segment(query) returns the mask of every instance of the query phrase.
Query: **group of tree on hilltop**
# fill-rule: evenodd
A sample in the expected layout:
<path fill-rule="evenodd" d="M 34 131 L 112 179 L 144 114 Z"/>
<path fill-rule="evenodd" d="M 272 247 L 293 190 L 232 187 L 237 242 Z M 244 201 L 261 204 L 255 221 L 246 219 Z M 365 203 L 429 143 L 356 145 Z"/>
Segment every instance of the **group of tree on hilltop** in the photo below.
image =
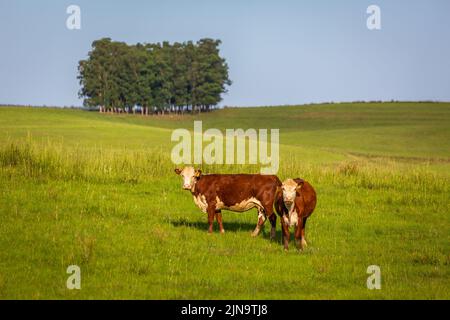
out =
<path fill-rule="evenodd" d="M 98 107 L 101 112 L 133 112 L 137 110 L 143 114 L 154 114 L 172 112 L 179 113 L 209 111 L 221 101 L 221 95 L 227 91 L 226 87 L 231 85 L 228 74 L 228 66 L 224 58 L 219 55 L 220 40 L 202 39 L 195 43 L 191 41 L 171 44 L 167 42 L 152 44 L 143 44 L 129 45 L 123 42 L 112 41 L 108 37 L 93 42 L 92 49 L 88 54 L 88 58 L 79 62 L 78 69 L 78 77 L 81 87 L 79 96 L 84 98 L 84 106 Z"/>

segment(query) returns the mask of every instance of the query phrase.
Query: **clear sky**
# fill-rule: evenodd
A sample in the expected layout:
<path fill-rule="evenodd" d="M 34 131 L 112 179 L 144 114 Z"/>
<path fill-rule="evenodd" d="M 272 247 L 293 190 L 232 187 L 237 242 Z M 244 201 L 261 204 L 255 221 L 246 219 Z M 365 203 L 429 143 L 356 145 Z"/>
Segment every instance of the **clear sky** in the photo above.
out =
<path fill-rule="evenodd" d="M 77 63 L 85 58 L 93 40 L 105 37 L 129 43 L 144 42 L 197 40 L 206 37 L 222 39 L 221 54 L 228 60 L 232 84 L 221 105 L 243 106 L 293 104 L 329 101 L 380 100 L 433 100 L 450 101 L 450 0 L 316 0 L 312 1 L 200 0 L 182 1 L 172 0 L 156 1 L 56 0 L 52 1 L 0 0 L 0 103 L 46 105 L 82 105 L 82 100 L 78 98 Z M 71 3 L 81 7 L 81 30 L 66 29 L 67 8 Z M 366 9 L 373 3 L 381 8 L 381 30 L 368 30 Z"/>

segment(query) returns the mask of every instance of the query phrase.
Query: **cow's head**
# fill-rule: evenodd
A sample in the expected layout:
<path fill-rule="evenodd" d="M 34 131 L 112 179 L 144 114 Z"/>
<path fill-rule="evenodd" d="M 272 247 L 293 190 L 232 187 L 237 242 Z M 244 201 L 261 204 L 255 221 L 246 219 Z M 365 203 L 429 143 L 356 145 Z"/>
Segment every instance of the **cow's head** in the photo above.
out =
<path fill-rule="evenodd" d="M 282 183 L 282 187 L 281 187 L 283 195 L 283 200 L 286 206 L 290 206 L 294 203 L 297 193 L 299 192 L 303 185 L 303 180 L 299 179 L 295 179 L 298 181 L 296 181 L 292 179 L 287 179 Z"/>
<path fill-rule="evenodd" d="M 183 178 L 183 189 L 188 190 L 194 190 L 194 187 L 196 183 L 200 178 L 202 173 L 201 170 L 197 170 L 190 166 L 189 166 L 182 169 L 178 169 L 178 168 L 175 169 L 175 173 Z"/>

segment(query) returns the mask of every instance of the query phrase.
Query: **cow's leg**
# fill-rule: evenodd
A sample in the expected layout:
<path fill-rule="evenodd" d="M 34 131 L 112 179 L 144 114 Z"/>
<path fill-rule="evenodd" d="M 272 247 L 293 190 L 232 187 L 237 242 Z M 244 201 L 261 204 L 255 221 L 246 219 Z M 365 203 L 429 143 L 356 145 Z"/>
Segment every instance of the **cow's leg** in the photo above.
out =
<path fill-rule="evenodd" d="M 208 233 L 212 233 L 213 231 L 213 226 L 215 214 L 215 208 L 212 206 L 208 206 L 207 211 L 208 216 L 208 220 L 209 226 Z"/>
<path fill-rule="evenodd" d="M 266 220 L 266 216 L 264 211 L 262 208 L 258 208 L 258 221 L 254 231 L 253 230 L 252 236 L 254 237 L 258 236 Z"/>
<path fill-rule="evenodd" d="M 302 236 L 303 232 L 303 222 L 302 218 L 299 217 L 297 227 L 296 225 L 295 237 L 296 245 L 299 251 L 303 249 L 303 240 Z"/>
<path fill-rule="evenodd" d="M 283 237 L 282 235 L 284 245 L 284 249 L 287 251 L 288 250 L 290 234 L 289 228 L 289 224 L 287 220 L 286 215 L 283 215 L 280 220 L 281 220 L 282 232 Z"/>
<path fill-rule="evenodd" d="M 288 215 L 288 211 L 284 204 L 282 196 L 277 196 L 275 200 L 274 205 L 276 209 L 276 211 L 280 217 L 281 224 L 282 228 L 282 239 L 284 240 L 286 232 L 284 228 L 285 228 L 284 225 L 285 220 L 284 219 L 285 215 Z M 289 226 L 287 226 L 287 233 L 289 236 Z M 287 244 L 285 244 L 285 249 L 287 249 Z M 276 223 L 276 216 L 275 218 L 274 217 Z"/>
<path fill-rule="evenodd" d="M 222 221 L 222 217 L 221 210 L 216 210 L 215 213 L 216 220 L 219 225 L 219 229 L 221 234 L 225 233 L 225 232 Z"/>
<path fill-rule="evenodd" d="M 275 239 L 276 235 L 276 223 L 277 217 L 275 213 L 271 213 L 273 214 L 269 216 L 269 220 L 271 224 L 271 228 L 270 239 L 273 240 Z"/>
<path fill-rule="evenodd" d="M 267 218 L 268 217 L 271 224 L 271 226 L 270 239 L 274 239 L 276 234 L 276 215 L 273 209 L 273 202 L 269 202 L 265 204 L 264 210 L 266 214 Z"/>
<path fill-rule="evenodd" d="M 305 217 L 304 219 L 303 217 L 303 222 L 302 229 L 301 234 L 302 232 L 302 246 L 303 248 L 307 247 L 306 237 L 305 236 L 305 232 L 307 217 Z"/>

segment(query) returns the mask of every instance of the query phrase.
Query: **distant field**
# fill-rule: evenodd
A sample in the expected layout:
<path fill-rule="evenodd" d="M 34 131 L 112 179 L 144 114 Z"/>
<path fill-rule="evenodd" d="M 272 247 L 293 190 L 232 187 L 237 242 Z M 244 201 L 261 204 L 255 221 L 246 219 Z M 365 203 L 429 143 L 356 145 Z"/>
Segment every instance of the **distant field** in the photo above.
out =
<path fill-rule="evenodd" d="M 368 103 L 225 109 L 201 115 L 169 116 L 112 115 L 75 110 L 0 107 L 0 299 L 242 299 L 450 299 L 450 103 Z M 173 172 L 174 166 L 170 161 L 171 133 L 174 128 L 193 129 L 193 120 L 203 120 L 203 128 L 280 128 L 280 178 L 301 177 L 311 182 L 318 192 L 318 205 L 307 226 L 308 249 L 298 254 L 291 241 L 291 250 L 287 253 L 282 250 L 279 221 L 277 228 L 277 241 L 269 242 L 268 227 L 259 238 L 251 238 L 250 234 L 256 222 L 256 210 L 244 213 L 224 212 L 225 235 L 207 235 L 207 219 L 194 204 L 190 195 L 181 189 L 181 181 Z M 66 267 L 72 264 L 80 265 L 82 272 L 82 290 L 66 289 Z M 368 290 L 366 286 L 368 265 L 380 265 L 382 276 L 382 290 Z M 258 172 L 258 166 L 243 165 L 238 167 L 203 166 L 203 172 Z"/>

